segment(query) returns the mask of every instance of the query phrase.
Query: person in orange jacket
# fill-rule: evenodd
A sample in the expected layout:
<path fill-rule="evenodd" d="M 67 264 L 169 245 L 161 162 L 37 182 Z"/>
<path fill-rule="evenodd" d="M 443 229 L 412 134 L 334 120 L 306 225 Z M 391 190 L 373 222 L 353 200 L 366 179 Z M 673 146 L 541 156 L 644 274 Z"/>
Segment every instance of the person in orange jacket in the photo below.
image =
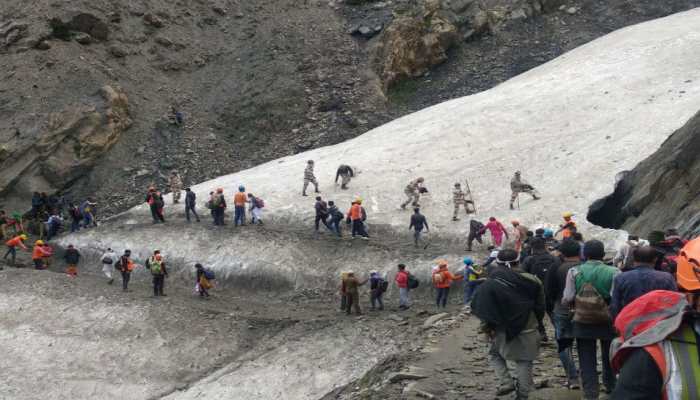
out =
<path fill-rule="evenodd" d="M 246 225 L 245 220 L 245 210 L 248 200 L 247 196 L 245 192 L 245 187 L 241 185 L 238 189 L 238 191 L 234 196 L 234 226 L 240 226 Z"/>
<path fill-rule="evenodd" d="M 127 249 L 115 265 L 115 268 L 121 272 L 123 287 L 123 291 L 125 292 L 129 291 L 128 286 L 130 279 L 130 273 L 134 270 L 135 266 L 134 262 L 130 259 L 131 255 L 131 251 Z"/>
<path fill-rule="evenodd" d="M 5 243 L 8 248 L 6 253 L 3 258 L 5 261 L 10 254 L 12 256 L 12 260 L 10 265 L 14 266 L 16 258 L 16 248 L 18 246 L 28 252 L 28 248 L 24 245 L 24 241 L 26 241 L 28 237 L 24 233 L 9 240 Z M 0 270 L 2 269 L 0 266 Z"/>
<path fill-rule="evenodd" d="M 453 275 L 447 268 L 447 261 L 441 259 L 438 263 L 439 269 L 433 273 L 433 282 L 437 290 L 436 304 L 438 309 L 441 307 L 446 309 L 446 304 L 448 299 L 449 291 L 452 281 L 462 280 L 462 274 Z"/>
<path fill-rule="evenodd" d="M 352 205 L 347 215 L 347 221 L 352 224 L 352 236 L 353 240 L 359 233 L 363 239 L 368 240 L 369 238 L 364 226 L 364 222 L 366 219 L 366 213 L 362 205 L 362 199 L 357 199 L 351 203 Z"/>
<path fill-rule="evenodd" d="M 42 270 L 48 268 L 48 259 L 53 255 L 53 249 L 49 246 L 45 244 L 42 240 L 37 240 L 33 248 L 32 255 L 32 259 L 36 270 Z"/>

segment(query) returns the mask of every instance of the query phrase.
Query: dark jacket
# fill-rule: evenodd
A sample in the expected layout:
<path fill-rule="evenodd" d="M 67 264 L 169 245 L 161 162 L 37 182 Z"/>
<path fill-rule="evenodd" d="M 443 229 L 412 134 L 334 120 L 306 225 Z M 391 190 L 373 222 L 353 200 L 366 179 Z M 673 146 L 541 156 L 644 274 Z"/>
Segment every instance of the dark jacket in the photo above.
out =
<path fill-rule="evenodd" d="M 64 258 L 65 262 L 70 265 L 76 265 L 78 264 L 81 257 L 80 253 L 76 249 L 72 248 L 74 249 L 67 249 L 65 253 Z"/>
<path fill-rule="evenodd" d="M 192 191 L 186 191 L 185 202 L 186 206 L 189 207 L 194 208 L 196 203 L 196 194 Z"/>
<path fill-rule="evenodd" d="M 322 201 L 316 201 L 315 206 L 316 215 L 319 216 L 324 216 L 328 215 L 328 209 L 327 204 L 326 202 L 321 200 Z"/>
<path fill-rule="evenodd" d="M 574 261 L 566 261 L 562 262 L 555 268 L 551 268 L 548 272 L 545 281 L 545 291 L 547 310 L 548 313 L 568 314 L 569 308 L 570 307 L 561 305 L 561 301 L 566 283 L 567 274 L 570 269 L 580 264 L 579 260 Z"/>
<path fill-rule="evenodd" d="M 658 271 L 654 270 L 651 265 L 639 265 L 630 270 L 624 272 L 615 277 L 613 287 L 613 292 L 611 300 L 610 309 L 613 320 L 625 306 L 636 299 L 649 292 L 655 290 L 662 290 L 677 291 L 678 289 L 675 280 L 672 275 L 666 272 Z"/>
<path fill-rule="evenodd" d="M 409 229 L 413 228 L 417 231 L 421 231 L 425 228 L 429 229 L 429 226 L 427 220 L 424 215 L 420 214 L 414 214 L 411 216 Z"/>
<path fill-rule="evenodd" d="M 657 400 L 662 398 L 663 389 L 664 383 L 658 367 L 648 352 L 641 348 L 637 348 L 630 351 L 620 372 L 614 389 L 609 398 L 612 400 Z"/>
<path fill-rule="evenodd" d="M 349 177 L 354 177 L 354 172 L 350 166 L 346 165 L 342 165 L 338 167 L 336 176 L 335 181 L 337 183 L 338 179 L 341 175 L 351 176 Z"/>
<path fill-rule="evenodd" d="M 344 215 L 338 208 L 336 205 L 332 205 L 328 211 L 331 218 L 334 222 L 340 221 L 343 219 Z"/>
<path fill-rule="evenodd" d="M 482 232 L 481 232 L 484 227 L 484 224 L 476 220 L 471 219 L 470 224 L 469 233 L 475 236 L 476 237 L 480 237 L 482 236 Z"/>
<path fill-rule="evenodd" d="M 525 259 L 523 263 L 523 270 L 536 276 L 544 283 L 546 279 L 549 270 L 555 269 L 560 265 L 561 260 L 547 252 L 536 251 Z"/>

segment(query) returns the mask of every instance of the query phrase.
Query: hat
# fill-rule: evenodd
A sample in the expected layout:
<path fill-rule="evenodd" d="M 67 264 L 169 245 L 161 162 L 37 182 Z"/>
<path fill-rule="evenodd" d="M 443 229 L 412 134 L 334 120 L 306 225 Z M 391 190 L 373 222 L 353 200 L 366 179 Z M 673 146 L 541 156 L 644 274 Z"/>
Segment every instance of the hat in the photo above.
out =
<path fill-rule="evenodd" d="M 241 184 L 238 188 L 238 189 L 240 192 L 244 192 L 245 191 L 245 187 L 242 185 Z"/>
<path fill-rule="evenodd" d="M 454 184 L 455 187 L 459 187 L 462 185 L 458 182 Z"/>
<path fill-rule="evenodd" d="M 512 263 L 517 263 L 519 260 L 519 253 L 512 249 L 503 249 L 498 252 L 497 261 L 498 264 L 502 264 L 508 266 L 510 269 Z"/>
<path fill-rule="evenodd" d="M 567 219 L 572 217 L 573 215 L 573 213 L 571 212 L 564 212 L 562 215 L 563 218 Z"/>
<path fill-rule="evenodd" d="M 463 261 L 465 265 L 473 265 L 473 260 L 469 257 L 465 257 Z"/>
<path fill-rule="evenodd" d="M 28 236 L 25 234 L 21 234 L 20 237 L 20 239 L 24 241 L 28 239 Z"/>
<path fill-rule="evenodd" d="M 423 182 L 424 180 L 424 178 L 422 177 L 418 177 L 417 180 L 419 182 Z"/>
<path fill-rule="evenodd" d="M 307 163 L 310 164 L 314 164 L 314 160 L 308 160 Z"/>
<path fill-rule="evenodd" d="M 38 246 L 44 245 L 44 241 L 42 240 L 37 240 L 35 243 L 35 245 L 40 245 Z"/>
<path fill-rule="evenodd" d="M 546 238 L 552 238 L 554 235 L 554 231 L 553 233 L 552 229 L 546 228 L 548 229 L 544 229 L 543 236 Z"/>
<path fill-rule="evenodd" d="M 516 226 L 520 224 L 518 220 L 512 220 L 511 223 L 512 225 L 516 225 Z"/>
<path fill-rule="evenodd" d="M 449 265 L 448 264 L 447 260 L 443 259 L 438 259 L 440 260 L 437 260 L 436 264 L 440 266 L 444 265 L 445 266 Z"/>
<path fill-rule="evenodd" d="M 223 188 L 217 188 L 216 192 L 218 193 L 222 193 L 223 192 Z"/>
<path fill-rule="evenodd" d="M 517 170 L 516 172 L 515 170 L 515 175 L 521 175 L 521 171 Z"/>

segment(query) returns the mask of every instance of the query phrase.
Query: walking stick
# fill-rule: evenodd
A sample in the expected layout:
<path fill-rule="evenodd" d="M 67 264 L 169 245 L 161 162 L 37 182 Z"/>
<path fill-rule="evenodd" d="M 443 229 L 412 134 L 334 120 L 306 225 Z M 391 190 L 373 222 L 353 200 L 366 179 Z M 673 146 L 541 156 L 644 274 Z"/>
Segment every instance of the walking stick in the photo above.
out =
<path fill-rule="evenodd" d="M 477 211 L 475 203 L 473 199 L 469 184 L 468 185 L 468 180 L 469 179 L 465 178 L 465 183 L 468 197 L 471 202 L 473 208 L 474 214 L 477 214 Z M 468 203 L 465 202 L 465 210 L 468 206 Z"/>

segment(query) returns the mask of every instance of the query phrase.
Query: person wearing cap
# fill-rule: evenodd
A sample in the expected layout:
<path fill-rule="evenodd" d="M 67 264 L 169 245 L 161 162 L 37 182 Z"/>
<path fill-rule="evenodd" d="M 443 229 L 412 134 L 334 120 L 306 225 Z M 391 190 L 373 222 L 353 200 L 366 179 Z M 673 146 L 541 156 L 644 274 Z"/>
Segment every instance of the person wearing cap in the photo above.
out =
<path fill-rule="evenodd" d="M 410 219 L 409 232 L 412 228 L 414 231 L 414 246 L 418 247 L 422 231 L 425 227 L 426 232 L 429 232 L 429 227 L 428 222 L 425 216 L 420 213 L 420 208 L 416 207 L 413 214 Z"/>
<path fill-rule="evenodd" d="M 108 284 L 112 284 L 114 280 L 113 277 L 113 270 L 115 267 L 113 266 L 117 259 L 116 253 L 110 248 L 106 248 L 108 249 L 102 255 L 100 259 L 102 264 L 102 271 L 108 279 Z"/>
<path fill-rule="evenodd" d="M 615 334 L 609 315 L 609 309 L 614 279 L 621 271 L 614 267 L 606 265 L 603 261 L 605 254 L 604 244 L 596 239 L 585 242 L 584 252 L 587 262 L 570 269 L 567 274 L 565 287 L 562 297 L 562 305 L 567 306 L 574 305 L 572 334 L 576 339 L 579 358 L 579 367 L 584 399 L 597 399 L 599 394 L 599 381 L 597 369 L 596 348 L 599 342 L 602 360 L 602 378 L 606 391 L 610 392 L 614 389 L 616 378 L 610 366 L 609 351 L 611 342 Z"/>
<path fill-rule="evenodd" d="M 32 259 L 36 270 L 42 270 L 48 268 L 48 259 L 52 256 L 53 252 L 52 248 L 46 245 L 43 240 L 37 240 L 33 248 L 32 255 Z"/>
<path fill-rule="evenodd" d="M 164 296 L 168 296 L 164 293 L 164 289 L 165 279 L 168 274 L 166 267 L 165 262 L 161 254 L 160 250 L 155 250 L 153 254 L 147 261 L 146 267 L 150 270 L 153 278 L 153 297 Z"/>
<path fill-rule="evenodd" d="M 468 204 L 474 204 L 473 201 L 466 199 L 465 194 L 461 187 L 461 183 L 455 183 L 453 191 L 453 202 L 454 206 L 453 217 L 452 221 L 459 221 L 458 215 L 460 206 L 463 206 L 466 214 L 469 215 L 470 211 Z"/>
<path fill-rule="evenodd" d="M 345 190 L 349 188 L 347 186 L 350 182 L 352 177 L 356 176 L 353 168 L 348 165 L 343 164 L 338 167 L 336 174 L 335 181 L 336 186 L 340 177 L 341 179 L 341 189 Z"/>
<path fill-rule="evenodd" d="M 532 385 L 533 361 L 538 357 L 540 346 L 540 335 L 537 328 L 541 323 L 545 313 L 544 291 L 540 280 L 534 275 L 519 270 L 518 253 L 511 249 L 504 249 L 498 252 L 497 266 L 490 272 L 489 277 L 481 285 L 472 298 L 471 313 L 481 320 L 481 331 L 485 333 L 490 343 L 489 361 L 499 380 L 497 395 L 501 396 L 516 391 L 515 399 L 524 400 L 528 398 Z M 508 368 L 511 363 L 515 367 L 513 372 Z"/>
<path fill-rule="evenodd" d="M 245 191 L 245 187 L 242 185 L 238 187 L 238 192 L 234 196 L 234 226 L 236 227 L 240 225 L 242 226 L 246 225 L 245 220 L 245 210 L 247 203 L 248 199 Z"/>
<path fill-rule="evenodd" d="M 6 260 L 8 256 L 11 256 L 11 263 L 10 265 L 14 266 L 16 259 L 16 248 L 19 247 L 25 251 L 29 251 L 29 250 L 24 243 L 29 237 L 25 234 L 20 234 L 5 242 L 5 246 L 6 245 L 8 249 L 3 258 L 3 260 Z"/>
<path fill-rule="evenodd" d="M 169 180 L 169 188 L 173 195 L 173 203 L 178 204 L 181 197 L 181 194 L 183 183 L 181 178 L 177 170 L 173 170 L 170 175 Z"/>
<path fill-rule="evenodd" d="M 66 274 L 73 278 L 77 277 L 78 273 L 78 269 L 77 267 L 79 263 L 81 256 L 80 252 L 71 244 L 69 244 L 65 252 L 64 257 L 64 261 L 66 262 L 67 266 Z"/>
<path fill-rule="evenodd" d="M 383 295 L 384 291 L 383 286 L 384 280 L 377 271 L 370 271 L 370 300 L 371 306 L 370 311 L 377 309 L 381 312 L 384 308 L 383 299 Z"/>
<path fill-rule="evenodd" d="M 611 346 L 611 360 L 613 369 L 619 373 L 617 384 L 610 398 L 614 400 L 643 399 L 700 399 L 700 363 L 698 346 L 700 335 L 700 263 L 700 237 L 688 242 L 682 249 L 677 260 L 676 283 L 681 292 L 658 290 L 652 291 L 640 297 L 624 307 L 615 320 L 615 326 L 619 334 Z"/>
<path fill-rule="evenodd" d="M 566 280 L 569 270 L 576 266 L 581 264 L 580 255 L 580 244 L 572 240 L 562 241 L 559 251 L 561 255 L 561 262 L 557 264 L 556 268 L 549 268 L 545 281 L 545 292 L 547 313 L 550 317 L 554 326 L 555 336 L 559 358 L 567 378 L 567 388 L 572 389 L 580 389 L 578 371 L 573 358 L 573 351 L 574 339 L 570 308 L 562 304 L 563 293 L 566 285 Z M 544 243 L 543 239 L 538 237 L 532 240 Z"/>
<path fill-rule="evenodd" d="M 453 281 L 457 281 L 461 279 L 463 275 L 461 274 L 452 274 L 448 269 L 448 264 L 446 260 L 438 260 L 438 270 L 432 273 L 433 282 L 436 288 L 436 303 L 438 310 L 441 306 L 445 310 L 448 299 L 449 290 Z"/>
<path fill-rule="evenodd" d="M 318 187 L 318 183 L 314 173 L 314 160 L 308 160 L 307 165 L 304 171 L 303 187 L 302 194 L 303 196 L 307 196 L 306 191 L 308 187 L 309 183 L 313 183 L 316 193 L 320 193 Z"/>
<path fill-rule="evenodd" d="M 360 315 L 362 314 L 360 305 L 359 304 L 359 287 L 367 283 L 368 279 L 362 281 L 355 277 L 354 271 L 348 271 L 344 282 L 346 294 L 347 303 L 346 304 L 346 312 L 348 316 L 354 308 L 355 314 Z"/>
<path fill-rule="evenodd" d="M 407 185 L 404 190 L 404 194 L 406 195 L 407 199 L 405 202 L 401 204 L 400 208 L 405 210 L 406 206 L 410 203 L 412 203 L 413 207 L 420 207 L 419 202 L 421 191 L 423 187 L 424 179 L 423 177 L 418 177 Z"/>
<path fill-rule="evenodd" d="M 197 222 L 200 222 L 200 219 L 196 210 L 196 194 L 191 190 L 188 186 L 185 190 L 186 193 L 185 198 L 185 211 L 187 223 L 191 221 L 190 217 L 190 213 L 192 213 L 196 219 Z"/>
<path fill-rule="evenodd" d="M 463 301 L 465 307 L 469 307 L 472 298 L 474 293 L 479 285 L 483 282 L 483 279 L 480 279 L 484 271 L 479 266 L 474 264 L 473 260 L 469 257 L 465 257 L 463 261 L 464 263 L 464 296 Z"/>
<path fill-rule="evenodd" d="M 555 238 L 560 232 L 562 234 L 562 238 L 565 239 L 569 238 L 573 235 L 577 228 L 577 226 L 573 218 L 573 213 L 569 212 L 566 212 L 561 215 L 564 221 L 560 226 L 558 230 L 554 234 Z"/>
<path fill-rule="evenodd" d="M 115 266 L 116 269 L 120 271 L 122 278 L 122 289 L 125 293 L 129 291 L 128 286 L 130 279 L 130 273 L 134 270 L 135 266 L 134 262 L 131 259 L 131 251 L 127 249 L 121 257 Z"/>
<path fill-rule="evenodd" d="M 530 184 L 521 179 L 521 171 L 516 171 L 513 177 L 510 182 L 511 191 L 512 191 L 510 202 L 510 209 L 513 210 L 515 201 L 518 197 L 519 193 L 525 193 L 531 195 L 533 198 L 533 200 L 539 200 L 540 198 L 535 188 Z"/>

